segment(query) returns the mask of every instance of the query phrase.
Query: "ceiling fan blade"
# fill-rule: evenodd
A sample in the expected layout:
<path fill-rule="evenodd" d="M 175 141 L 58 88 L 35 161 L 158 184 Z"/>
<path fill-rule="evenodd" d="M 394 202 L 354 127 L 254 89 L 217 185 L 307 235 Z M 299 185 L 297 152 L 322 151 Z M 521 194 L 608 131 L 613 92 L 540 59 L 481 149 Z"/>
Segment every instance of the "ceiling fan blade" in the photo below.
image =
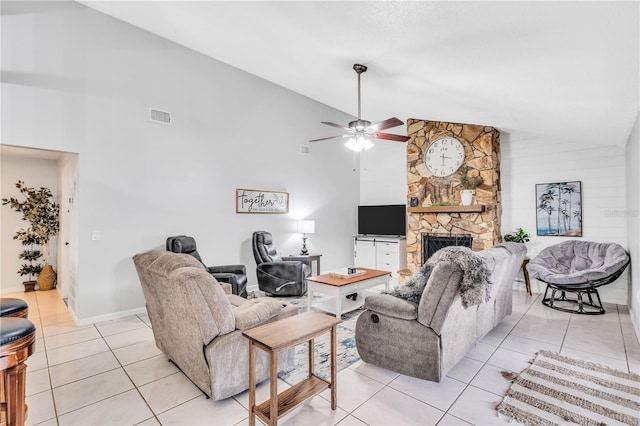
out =
<path fill-rule="evenodd" d="M 311 140 L 308 142 L 316 142 L 321 141 L 328 140 L 336 138 L 342 138 L 350 135 L 337 135 L 335 136 L 328 137 L 317 139 Z"/>
<path fill-rule="evenodd" d="M 404 124 L 402 121 L 395 117 L 394 117 L 378 122 L 373 123 L 369 126 L 368 126 L 366 130 L 370 130 L 375 132 L 399 126 Z"/>
<path fill-rule="evenodd" d="M 331 122 L 320 122 L 323 124 L 338 128 L 347 131 L 352 131 L 352 129 L 348 127 L 338 124 Z"/>
<path fill-rule="evenodd" d="M 378 139 L 392 140 L 393 141 L 404 142 L 408 141 L 411 137 L 405 136 L 392 134 L 379 132 L 375 132 L 368 135 L 370 137 Z"/>

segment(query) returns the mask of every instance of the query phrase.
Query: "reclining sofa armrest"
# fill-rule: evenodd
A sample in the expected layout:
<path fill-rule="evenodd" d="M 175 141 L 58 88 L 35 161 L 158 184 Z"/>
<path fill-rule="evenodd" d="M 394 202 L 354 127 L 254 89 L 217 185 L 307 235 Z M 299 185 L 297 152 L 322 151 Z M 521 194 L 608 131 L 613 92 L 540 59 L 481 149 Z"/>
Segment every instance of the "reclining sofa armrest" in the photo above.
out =
<path fill-rule="evenodd" d="M 282 256 L 282 260 L 285 261 L 293 261 L 302 262 L 303 264 L 310 265 L 310 261 L 308 256 L 304 256 L 302 255 L 298 256 L 292 255 L 294 256 Z"/>
<path fill-rule="evenodd" d="M 384 294 L 368 296 L 365 299 L 364 308 L 388 316 L 406 320 L 413 320 L 417 319 L 418 313 L 418 304 L 390 295 Z"/>
<path fill-rule="evenodd" d="M 236 285 L 237 287 L 237 275 L 233 273 L 231 273 L 213 272 L 209 271 L 212 276 L 222 285 L 224 283 L 228 283 L 232 285 Z"/>
<path fill-rule="evenodd" d="M 269 262 L 261 263 L 257 268 L 262 270 L 266 273 L 280 277 L 287 277 L 287 279 L 302 279 L 304 275 L 303 274 L 303 263 L 296 261 L 284 261 L 280 262 Z"/>
<path fill-rule="evenodd" d="M 282 302 L 274 299 L 266 298 L 262 298 L 258 299 L 253 299 L 233 308 L 236 324 L 236 329 L 240 330 L 244 330 L 258 326 L 265 323 L 279 314 L 283 307 Z"/>
<path fill-rule="evenodd" d="M 211 274 L 218 273 L 226 273 L 246 275 L 246 269 L 245 265 L 221 265 L 217 266 L 210 266 L 206 268 Z"/>

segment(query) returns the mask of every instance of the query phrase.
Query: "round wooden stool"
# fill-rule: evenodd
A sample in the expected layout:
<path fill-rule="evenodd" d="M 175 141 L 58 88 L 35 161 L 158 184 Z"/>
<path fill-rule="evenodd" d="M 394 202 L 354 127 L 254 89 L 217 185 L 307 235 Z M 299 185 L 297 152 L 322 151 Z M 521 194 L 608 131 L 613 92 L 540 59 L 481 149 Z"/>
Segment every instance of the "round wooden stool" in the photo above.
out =
<path fill-rule="evenodd" d="M 0 317 L 13 317 L 28 318 L 28 305 L 24 300 L 15 298 L 0 298 Z"/>
<path fill-rule="evenodd" d="M 26 360 L 35 350 L 35 327 L 32 322 L 24 318 L 6 317 L 0 317 L 0 368 L 4 386 L 1 390 L 0 422 L 9 426 L 23 426 L 26 418 L 25 390 L 26 384 Z"/>

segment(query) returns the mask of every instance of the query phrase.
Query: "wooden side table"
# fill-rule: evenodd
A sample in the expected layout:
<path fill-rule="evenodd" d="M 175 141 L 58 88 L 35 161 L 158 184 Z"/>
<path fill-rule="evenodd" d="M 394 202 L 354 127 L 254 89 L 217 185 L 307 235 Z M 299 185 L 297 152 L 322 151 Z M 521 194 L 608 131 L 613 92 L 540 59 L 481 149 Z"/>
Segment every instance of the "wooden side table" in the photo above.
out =
<path fill-rule="evenodd" d="M 249 339 L 249 426 L 255 426 L 255 415 L 269 425 L 277 425 L 278 418 L 282 416 L 306 400 L 318 394 L 326 389 L 331 389 L 331 407 L 334 411 L 337 407 L 336 368 L 336 326 L 342 321 L 337 318 L 316 312 L 307 312 L 245 331 L 242 334 Z M 278 353 L 282 351 L 308 341 L 309 363 L 309 375 L 307 379 L 278 394 L 277 389 L 277 379 Z M 256 346 L 270 354 L 270 399 L 258 405 L 255 400 L 255 355 L 254 351 Z M 314 375 L 314 338 L 326 332 L 331 332 L 331 367 L 330 382 Z"/>
<path fill-rule="evenodd" d="M 320 258 L 323 254 L 312 253 L 307 255 L 290 255 L 282 258 L 285 260 L 292 260 L 307 261 L 309 262 L 310 272 L 313 276 L 313 272 L 312 265 L 315 260 L 316 265 L 316 271 L 315 275 L 321 275 L 320 262 Z"/>
<path fill-rule="evenodd" d="M 523 261 L 521 266 L 523 273 L 526 289 L 529 295 L 532 295 L 531 287 L 530 282 L 529 275 L 526 267 L 530 260 L 530 258 L 529 257 L 525 257 Z"/>

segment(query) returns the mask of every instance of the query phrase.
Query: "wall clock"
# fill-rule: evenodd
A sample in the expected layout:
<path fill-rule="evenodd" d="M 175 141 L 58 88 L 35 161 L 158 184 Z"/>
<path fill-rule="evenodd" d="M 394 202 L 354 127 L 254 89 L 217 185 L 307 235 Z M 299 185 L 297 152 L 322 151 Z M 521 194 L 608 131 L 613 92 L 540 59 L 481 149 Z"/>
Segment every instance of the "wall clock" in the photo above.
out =
<path fill-rule="evenodd" d="M 451 137 L 441 137 L 432 142 L 426 150 L 424 156 L 424 162 L 426 167 L 434 176 L 443 177 L 449 176 L 456 172 L 464 163 L 465 153 L 464 148 L 461 142 L 455 138 Z"/>

